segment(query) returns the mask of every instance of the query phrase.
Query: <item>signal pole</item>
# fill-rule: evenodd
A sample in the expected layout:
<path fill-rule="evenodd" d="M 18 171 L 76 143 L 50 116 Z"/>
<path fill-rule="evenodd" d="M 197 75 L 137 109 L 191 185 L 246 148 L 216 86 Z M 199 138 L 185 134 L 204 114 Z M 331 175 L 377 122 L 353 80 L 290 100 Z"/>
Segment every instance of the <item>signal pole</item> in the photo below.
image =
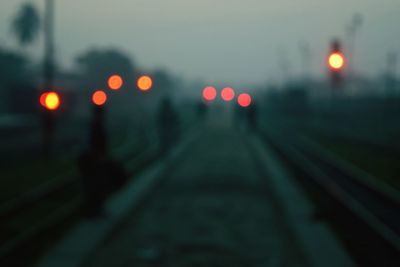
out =
<path fill-rule="evenodd" d="M 346 62 L 346 59 L 342 51 L 341 43 L 338 39 L 334 39 L 331 43 L 331 49 L 329 54 L 327 58 L 327 63 L 329 70 L 330 75 L 331 91 L 330 107 L 331 113 L 335 113 L 335 100 L 338 95 L 343 92 L 343 74 L 342 72 Z"/>
<path fill-rule="evenodd" d="M 312 55 L 309 43 L 305 42 L 301 42 L 300 44 L 299 42 L 299 50 L 302 62 L 302 67 L 301 80 L 306 89 L 308 90 L 309 84 L 311 80 L 311 75 L 312 59 Z"/>
<path fill-rule="evenodd" d="M 333 92 L 334 95 L 336 91 L 343 89 L 343 69 L 346 63 L 346 59 L 342 51 L 341 43 L 338 39 L 334 39 L 331 43 L 331 50 L 329 55 L 328 56 L 328 65 L 330 73 L 331 84 L 331 88 Z"/>
<path fill-rule="evenodd" d="M 278 63 L 282 76 L 282 84 L 283 84 L 287 83 L 290 79 L 291 78 L 290 63 L 287 54 L 288 54 L 286 49 L 283 47 L 279 47 L 278 50 L 277 54 L 278 56 Z"/>

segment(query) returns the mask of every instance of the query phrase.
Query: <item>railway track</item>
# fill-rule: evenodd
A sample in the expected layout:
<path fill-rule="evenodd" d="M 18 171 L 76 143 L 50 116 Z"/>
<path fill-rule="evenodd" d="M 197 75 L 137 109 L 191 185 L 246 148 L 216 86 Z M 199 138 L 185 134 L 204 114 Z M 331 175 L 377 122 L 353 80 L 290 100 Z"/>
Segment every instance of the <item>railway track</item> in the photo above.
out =
<path fill-rule="evenodd" d="M 248 144 L 240 134 L 232 134 L 221 127 L 211 126 L 211 130 L 202 131 L 191 138 L 185 145 L 180 147 L 181 152 L 170 158 L 161 172 L 155 177 L 156 181 L 146 195 L 151 197 L 143 198 L 140 206 L 125 217 L 123 223 L 108 236 L 106 241 L 96 246 L 96 250 L 88 255 L 83 265 L 88 266 L 219 266 L 272 266 L 285 265 L 292 266 L 289 262 L 296 262 L 299 267 L 308 259 L 292 240 L 292 231 L 279 212 L 279 205 L 265 177 L 265 169 L 260 166 L 262 160 L 260 154 L 254 151 L 252 142 Z M 145 253 L 150 250 L 156 253 Z M 209 147 L 215 147 L 210 152 Z"/>
<path fill-rule="evenodd" d="M 20 260 L 21 255 L 28 254 L 23 257 L 32 259 L 37 251 L 36 247 L 41 247 L 41 243 L 45 232 L 55 236 L 61 234 L 63 228 L 67 222 L 77 220 L 80 216 L 81 198 L 82 200 L 79 174 L 76 169 L 71 169 L 58 178 L 54 178 L 47 182 L 20 196 L 0 205 L 0 237 L 1 241 L 0 246 L 0 262 L 7 263 L 12 262 L 13 266 L 26 266 L 25 258 Z M 153 145 L 148 148 L 131 143 L 117 151 L 118 155 L 117 158 L 128 166 L 127 170 L 130 176 L 138 172 L 147 165 L 159 156 L 157 144 Z"/>
<path fill-rule="evenodd" d="M 345 128 L 342 126 L 338 128 L 326 125 L 316 124 L 318 125 L 309 125 L 310 129 L 322 135 L 332 139 L 337 139 L 346 142 L 355 144 L 364 145 L 372 148 L 385 154 L 398 157 L 400 156 L 400 148 L 398 144 L 394 144 L 390 141 L 386 140 L 383 136 L 379 137 L 373 136 L 367 133 L 356 133 L 350 129 Z"/>
<path fill-rule="evenodd" d="M 376 263 L 371 266 L 397 266 L 400 262 L 400 195 L 398 191 L 379 182 L 368 174 L 337 157 L 308 139 L 302 138 L 285 138 L 269 131 L 266 135 L 266 141 L 270 143 L 295 176 L 317 202 L 319 209 L 315 218 L 325 220 L 335 228 L 355 257 L 362 265 Z"/>

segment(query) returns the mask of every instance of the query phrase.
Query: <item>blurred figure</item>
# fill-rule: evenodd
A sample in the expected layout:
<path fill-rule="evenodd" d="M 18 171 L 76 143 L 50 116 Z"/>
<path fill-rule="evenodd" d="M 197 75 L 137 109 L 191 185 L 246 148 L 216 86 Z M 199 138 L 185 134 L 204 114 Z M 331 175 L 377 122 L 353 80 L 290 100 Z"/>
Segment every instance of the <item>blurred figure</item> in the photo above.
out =
<path fill-rule="evenodd" d="M 256 107 L 254 103 L 247 107 L 242 107 L 238 105 L 235 106 L 234 114 L 235 118 L 235 123 L 240 130 L 244 131 L 248 130 L 249 131 L 256 130 L 257 128 L 257 111 Z"/>
<path fill-rule="evenodd" d="M 108 154 L 108 139 L 105 127 L 104 108 L 104 106 L 99 106 L 95 105 L 94 107 L 93 118 L 92 118 L 90 130 L 89 135 L 89 144 L 90 150 L 100 154 L 104 154 L 104 155 Z"/>
<path fill-rule="evenodd" d="M 235 125 L 240 129 L 244 128 L 243 127 L 244 120 L 245 114 L 244 114 L 246 110 L 242 107 L 238 105 L 235 105 L 234 108 L 234 113 Z"/>
<path fill-rule="evenodd" d="M 126 183 L 127 175 L 121 164 L 111 159 L 108 147 L 108 139 L 104 123 L 104 106 L 94 106 L 94 111 L 89 134 L 89 146 L 87 150 L 82 153 L 78 160 L 79 167 L 82 177 L 82 183 L 84 198 L 84 214 L 89 218 L 97 218 L 105 216 L 104 209 L 104 204 L 109 194 L 118 189 L 124 184 Z"/>
<path fill-rule="evenodd" d="M 246 111 L 247 111 L 247 117 L 248 129 L 251 130 L 256 130 L 257 128 L 257 111 L 256 106 L 254 103 L 248 107 Z"/>
<path fill-rule="evenodd" d="M 161 102 L 160 107 L 158 112 L 158 116 L 157 121 L 161 147 L 161 152 L 164 156 L 172 146 L 176 142 L 180 135 L 179 120 L 178 116 L 173 108 L 172 104 L 169 98 L 165 97 Z"/>
<path fill-rule="evenodd" d="M 103 170 L 103 167 L 108 155 L 107 136 L 104 125 L 104 112 L 103 107 L 98 106 L 94 106 L 94 110 L 89 132 L 89 145 L 87 150 L 83 152 L 78 161 L 79 167 L 82 177 L 82 182 L 84 198 L 84 213 L 86 217 L 93 218 L 104 216 L 104 204 L 106 197 L 106 193 L 107 179 Z"/>
<path fill-rule="evenodd" d="M 207 108 L 205 103 L 201 101 L 202 102 L 198 102 L 197 107 L 197 115 L 200 121 L 202 121 L 204 119 L 206 112 L 206 108 Z"/>

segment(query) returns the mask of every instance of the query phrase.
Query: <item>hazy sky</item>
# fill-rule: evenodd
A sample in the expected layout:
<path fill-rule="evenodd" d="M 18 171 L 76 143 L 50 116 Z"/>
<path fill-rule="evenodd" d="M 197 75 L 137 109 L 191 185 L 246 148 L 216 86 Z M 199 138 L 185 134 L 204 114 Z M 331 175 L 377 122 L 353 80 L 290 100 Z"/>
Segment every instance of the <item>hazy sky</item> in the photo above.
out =
<path fill-rule="evenodd" d="M 354 13 L 362 13 L 365 19 L 357 34 L 354 67 L 357 72 L 376 75 L 384 71 L 387 51 L 394 51 L 400 54 L 400 0 L 229 0 L 56 0 L 56 42 L 58 59 L 65 67 L 70 67 L 76 55 L 92 47 L 115 47 L 121 49 L 134 57 L 136 63 L 146 68 L 164 67 L 188 79 L 204 78 L 211 82 L 218 81 L 229 83 L 259 83 L 267 80 L 278 81 L 282 79 L 281 61 L 288 61 L 288 75 L 297 78 L 303 67 L 300 54 L 299 43 L 308 42 L 312 53 L 312 73 L 316 76 L 325 74 L 324 63 L 330 40 L 335 36 L 346 39 L 346 27 L 351 21 Z M 15 46 L 10 30 L 10 22 L 20 4 L 29 1 L 25 0 L 0 0 L 0 45 Z M 37 57 L 41 57 L 42 42 L 38 41 L 30 51 Z M 42 11 L 44 0 L 32 0 Z"/>

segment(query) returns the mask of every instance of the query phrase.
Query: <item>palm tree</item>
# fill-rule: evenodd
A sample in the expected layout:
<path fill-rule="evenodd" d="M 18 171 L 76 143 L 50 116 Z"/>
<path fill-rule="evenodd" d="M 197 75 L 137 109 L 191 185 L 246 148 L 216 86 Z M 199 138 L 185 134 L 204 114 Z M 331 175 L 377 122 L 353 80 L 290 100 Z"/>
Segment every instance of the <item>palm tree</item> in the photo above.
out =
<path fill-rule="evenodd" d="M 25 46 L 33 42 L 37 36 L 39 32 L 40 26 L 40 20 L 39 15 L 34 5 L 29 3 L 25 3 L 21 8 L 19 12 L 16 16 L 12 24 L 12 29 L 21 46 Z"/>
<path fill-rule="evenodd" d="M 55 72 L 54 53 L 54 0 L 45 0 L 45 9 L 43 23 L 45 41 L 44 62 L 43 68 L 44 70 L 44 75 L 45 89 L 48 90 L 53 86 L 53 81 Z"/>

